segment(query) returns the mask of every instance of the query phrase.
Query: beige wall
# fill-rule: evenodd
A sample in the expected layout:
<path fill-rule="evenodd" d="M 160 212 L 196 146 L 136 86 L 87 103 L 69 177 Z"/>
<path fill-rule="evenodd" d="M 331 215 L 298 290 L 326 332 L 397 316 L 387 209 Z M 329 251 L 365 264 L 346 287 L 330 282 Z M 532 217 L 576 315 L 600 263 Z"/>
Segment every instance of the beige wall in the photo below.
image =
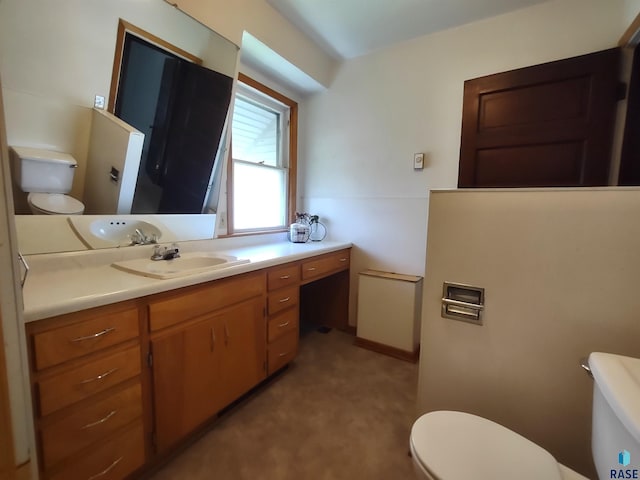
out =
<path fill-rule="evenodd" d="M 240 46 L 242 38 L 242 34 L 245 30 L 325 87 L 329 87 L 333 79 L 338 62 L 329 56 L 308 37 L 289 22 L 264 0 L 209 0 L 205 2 L 201 0 L 179 0 L 178 5 L 185 11 Z"/>
<path fill-rule="evenodd" d="M 435 192 L 431 193 L 426 273 L 423 307 L 418 413 L 441 409 L 461 410 L 477 414 L 501 423 L 546 448 L 561 462 L 585 474 L 593 476 L 590 448 L 592 382 L 577 363 L 594 350 L 640 357 L 639 286 L 640 282 L 640 189 L 571 190 Z M 442 286 L 444 280 L 485 287 L 484 326 L 479 326 L 440 317 Z"/>
<path fill-rule="evenodd" d="M 368 268 L 418 275 L 424 274 L 424 246 L 427 236 L 426 223 L 429 188 L 454 188 L 457 184 L 463 88 L 466 79 L 614 47 L 629 23 L 630 3 L 619 0 L 553 0 L 535 6 L 409 41 L 343 63 L 330 89 L 312 97 L 301 106 L 300 195 L 303 200 L 302 208 L 326 219 L 329 235 L 354 242 L 357 246 L 353 258 L 352 292 L 357 293 L 355 272 Z M 426 152 L 426 168 L 422 171 L 413 171 L 413 154 L 417 152 Z M 351 322 L 354 323 L 355 306 L 352 301 Z"/>

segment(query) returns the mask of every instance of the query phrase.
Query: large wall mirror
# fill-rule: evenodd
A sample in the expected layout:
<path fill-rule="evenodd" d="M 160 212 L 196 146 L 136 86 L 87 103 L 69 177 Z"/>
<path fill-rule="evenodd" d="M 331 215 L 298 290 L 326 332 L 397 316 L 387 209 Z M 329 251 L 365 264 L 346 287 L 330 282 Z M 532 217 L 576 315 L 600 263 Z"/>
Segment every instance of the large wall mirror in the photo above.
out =
<path fill-rule="evenodd" d="M 114 106 L 112 78 L 118 49 L 118 30 L 123 24 L 151 34 L 161 43 L 174 46 L 184 53 L 188 63 L 202 67 L 218 77 L 227 79 L 222 97 L 223 110 L 216 113 L 217 126 L 207 140 L 208 174 L 198 170 L 197 179 L 205 179 L 206 195 L 211 196 L 214 163 L 211 157 L 212 149 L 220 152 L 221 128 L 228 111 L 232 79 L 236 73 L 239 47 L 199 23 L 163 0 L 71 0 L 0 0 L 0 71 L 2 76 L 8 139 L 9 145 L 34 147 L 69 153 L 77 160 L 78 166 L 70 195 L 82 201 L 90 192 L 87 174 L 91 169 L 90 147 L 96 95 L 105 97 L 107 104 L 104 109 L 122 115 Z M 139 170 L 155 173 L 150 183 L 155 187 L 160 185 L 174 197 L 187 199 L 189 192 L 182 191 L 187 181 L 176 164 L 166 160 L 161 170 L 153 171 L 153 163 L 142 160 Z M 142 131 L 147 123 L 144 154 L 152 148 L 152 139 L 156 148 L 177 151 L 192 140 L 184 132 L 174 139 L 170 130 L 153 132 L 155 125 L 147 116 L 137 128 Z M 193 200 L 185 205 L 168 205 L 165 197 L 164 213 L 211 213 L 206 204 L 195 208 Z M 13 184 L 17 214 L 29 214 L 28 206 Z M 143 206 L 136 213 L 155 213 L 152 208 Z M 86 210 L 90 214 L 114 214 L 119 212 Z M 159 205 L 163 195 L 156 189 L 155 205 Z M 204 198 L 199 191 L 196 204 Z M 186 70 L 178 59 L 179 70 Z"/>

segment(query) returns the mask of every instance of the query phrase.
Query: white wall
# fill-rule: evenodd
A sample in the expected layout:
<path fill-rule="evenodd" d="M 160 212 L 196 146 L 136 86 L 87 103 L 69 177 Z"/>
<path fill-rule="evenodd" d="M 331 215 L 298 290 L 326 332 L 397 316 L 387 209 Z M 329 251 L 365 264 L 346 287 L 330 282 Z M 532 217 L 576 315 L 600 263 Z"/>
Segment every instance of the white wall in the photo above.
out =
<path fill-rule="evenodd" d="M 323 51 L 302 32 L 290 23 L 264 0 L 209 0 L 205 2 L 201 0 L 182 0 L 178 2 L 181 9 L 238 45 L 241 44 L 244 29 L 307 74 L 326 87 L 330 86 L 338 62 Z"/>
<path fill-rule="evenodd" d="M 640 257 L 637 240 L 640 236 L 640 188 L 630 188 L 518 190 L 487 190 L 471 189 L 432 193 L 429 223 L 428 256 L 423 301 L 418 413 L 443 409 L 460 410 L 486 417 L 512 429 L 548 450 L 561 462 L 592 478 L 596 478 L 592 468 L 590 447 L 592 381 L 579 366 L 579 360 L 595 350 L 640 358 L 640 334 L 638 285 L 640 281 Z M 441 317 L 442 285 L 445 280 L 486 288 L 482 327 Z"/>
<path fill-rule="evenodd" d="M 161 0 L 62 0 L 54 2 L 43 0 L 1 0 L 0 5 L 0 72 L 2 72 L 9 144 L 38 146 L 73 153 L 79 164 L 72 195 L 82 198 L 92 106 L 95 94 L 108 97 L 114 56 L 117 24 L 120 17 L 204 59 L 207 65 L 209 39 L 200 35 L 190 19 Z M 212 21 L 208 24 L 239 45 L 243 30 L 255 28 L 259 36 L 267 36 L 271 44 L 284 47 L 292 61 L 303 65 L 326 83 L 333 72 L 334 61 L 308 40 L 305 35 L 290 25 L 262 0 L 229 2 L 196 2 L 193 10 Z M 236 70 L 235 47 L 226 41 L 231 47 L 233 55 L 221 51 L 221 42 L 215 42 L 217 59 L 224 58 L 231 67 L 221 70 L 232 77 Z M 233 18 L 232 23 L 220 21 L 224 18 Z"/>
<path fill-rule="evenodd" d="M 556 0 L 410 41 L 341 64 L 331 88 L 305 101 L 301 122 L 300 179 L 303 208 L 326 219 L 330 237 L 353 241 L 357 246 L 353 261 L 352 291 L 356 292 L 356 273 L 366 267 L 418 275 L 424 275 L 428 189 L 457 186 L 463 88 L 465 80 L 489 74 L 614 47 L 629 23 L 631 4 L 622 0 Z M 414 152 L 427 153 L 426 169 L 413 171 Z M 352 298 L 351 321 L 353 325 L 356 298 Z"/>

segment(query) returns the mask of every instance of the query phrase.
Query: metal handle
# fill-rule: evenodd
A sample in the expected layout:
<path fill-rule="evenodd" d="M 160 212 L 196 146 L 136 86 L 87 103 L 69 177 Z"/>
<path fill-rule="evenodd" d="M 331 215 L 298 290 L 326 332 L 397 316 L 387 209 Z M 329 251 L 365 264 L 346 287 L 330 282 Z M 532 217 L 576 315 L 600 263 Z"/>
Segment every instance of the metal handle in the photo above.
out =
<path fill-rule="evenodd" d="M 288 355 L 290 353 L 288 352 L 283 352 L 285 353 L 281 353 L 280 352 L 279 357 L 283 357 Z"/>
<path fill-rule="evenodd" d="M 29 267 L 26 261 L 23 256 L 19 251 L 18 253 L 18 257 L 24 268 L 24 274 L 21 279 L 20 282 L 21 288 L 23 288 L 25 284 L 29 271 Z"/>
<path fill-rule="evenodd" d="M 114 368 L 104 373 L 92 378 L 83 380 L 79 383 L 81 384 L 85 384 L 93 382 L 99 380 L 101 380 L 118 370 L 118 368 Z"/>
<path fill-rule="evenodd" d="M 280 303 L 284 303 L 290 300 L 290 297 L 285 297 L 287 298 L 280 299 L 279 302 Z"/>
<path fill-rule="evenodd" d="M 79 342 L 83 341 L 97 338 L 109 333 L 115 331 L 115 327 L 109 327 L 97 333 L 85 336 L 75 338 L 70 340 L 70 342 Z"/>
<path fill-rule="evenodd" d="M 102 471 L 87 478 L 89 479 L 86 480 L 93 480 L 103 476 L 109 473 L 123 458 L 122 456 L 121 456 L 105 469 Z"/>
<path fill-rule="evenodd" d="M 589 377 L 593 378 L 593 374 L 589 365 L 588 361 L 588 357 L 585 357 L 580 359 L 580 364 L 581 368 L 583 368 L 589 376 Z"/>
<path fill-rule="evenodd" d="M 347 258 L 342 258 L 338 260 L 341 262 L 346 262 L 347 260 Z"/>
<path fill-rule="evenodd" d="M 474 310 L 478 310 L 479 311 L 484 309 L 484 305 L 483 305 L 472 303 L 456 300 L 448 298 L 442 298 L 442 303 L 445 304 L 464 307 L 467 308 Z"/>
<path fill-rule="evenodd" d="M 81 429 L 87 429 L 101 424 L 107 421 L 114 416 L 117 412 L 117 410 L 113 410 L 104 417 L 102 419 L 92 422 L 81 427 Z"/>
<path fill-rule="evenodd" d="M 290 321 L 288 321 L 282 324 L 279 324 L 278 327 L 281 328 L 288 326 L 290 323 Z"/>
<path fill-rule="evenodd" d="M 290 275 L 284 275 L 279 277 L 281 278 L 279 279 L 289 279 L 290 277 Z"/>
<path fill-rule="evenodd" d="M 307 268 L 307 271 L 315 271 L 316 269 L 316 267 L 311 267 Z"/>

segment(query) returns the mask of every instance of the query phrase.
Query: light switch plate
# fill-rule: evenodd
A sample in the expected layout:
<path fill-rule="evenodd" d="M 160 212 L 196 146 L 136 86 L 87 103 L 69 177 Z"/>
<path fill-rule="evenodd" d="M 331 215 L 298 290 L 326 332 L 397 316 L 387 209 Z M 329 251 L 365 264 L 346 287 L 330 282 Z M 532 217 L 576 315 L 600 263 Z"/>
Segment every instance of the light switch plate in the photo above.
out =
<path fill-rule="evenodd" d="M 95 98 L 94 103 L 94 107 L 100 109 L 104 109 L 105 105 L 105 98 L 104 96 L 96 95 Z"/>
<path fill-rule="evenodd" d="M 416 170 L 420 170 L 424 168 L 424 153 L 415 153 L 414 156 L 414 169 Z"/>

